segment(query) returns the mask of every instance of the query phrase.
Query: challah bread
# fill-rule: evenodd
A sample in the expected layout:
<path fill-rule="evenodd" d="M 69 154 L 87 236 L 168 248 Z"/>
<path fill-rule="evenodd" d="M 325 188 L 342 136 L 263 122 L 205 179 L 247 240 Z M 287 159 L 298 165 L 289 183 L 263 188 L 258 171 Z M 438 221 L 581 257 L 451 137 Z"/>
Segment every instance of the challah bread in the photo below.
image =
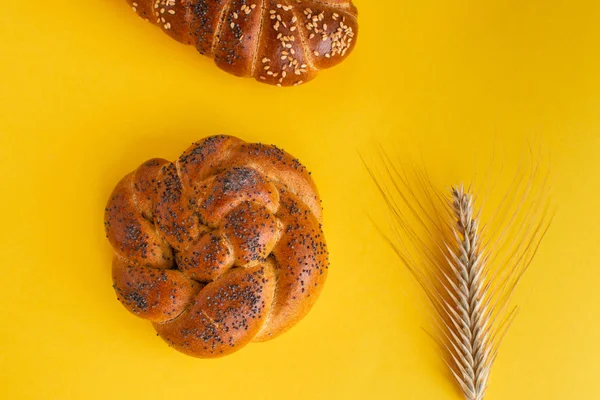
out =
<path fill-rule="evenodd" d="M 269 340 L 284 332 L 306 315 L 318 297 L 326 278 L 328 266 L 328 253 L 321 226 L 321 207 L 316 187 L 305 167 L 296 159 L 274 146 L 251 144 L 230 136 L 212 136 L 194 144 L 175 162 L 158 159 L 149 160 L 121 180 L 113 191 L 105 211 L 106 234 L 114 250 L 113 269 L 113 286 L 121 303 L 131 312 L 152 322 L 159 335 L 178 351 L 197 357 L 217 357 L 229 354 L 252 342 Z"/>
<path fill-rule="evenodd" d="M 253 77 L 261 82 L 281 86 L 299 85 L 314 78 L 319 70 L 334 66 L 346 58 L 355 46 L 358 27 L 357 10 L 350 0 L 126 0 L 137 14 L 162 28 L 164 32 L 181 43 L 194 45 L 201 54 L 211 57 L 222 70 L 241 77 Z"/>

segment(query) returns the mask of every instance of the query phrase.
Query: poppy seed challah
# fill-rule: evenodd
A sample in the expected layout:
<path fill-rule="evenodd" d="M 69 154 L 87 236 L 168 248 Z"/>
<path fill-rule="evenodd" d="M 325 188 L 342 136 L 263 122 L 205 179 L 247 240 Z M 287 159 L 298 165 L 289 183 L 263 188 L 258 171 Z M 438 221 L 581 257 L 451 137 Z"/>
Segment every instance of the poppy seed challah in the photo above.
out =
<path fill-rule="evenodd" d="M 318 297 L 327 275 L 328 253 L 321 226 L 321 206 L 316 188 L 306 168 L 296 159 L 274 146 L 247 143 L 234 137 L 213 136 L 194 144 L 175 162 L 158 159 L 149 160 L 119 182 L 111 195 L 105 213 L 106 234 L 114 250 L 113 281 L 117 297 L 129 311 L 152 322 L 159 335 L 173 347 L 182 352 L 196 357 L 217 357 L 231 353 L 252 342 L 269 340 L 287 330 L 306 315 Z"/>

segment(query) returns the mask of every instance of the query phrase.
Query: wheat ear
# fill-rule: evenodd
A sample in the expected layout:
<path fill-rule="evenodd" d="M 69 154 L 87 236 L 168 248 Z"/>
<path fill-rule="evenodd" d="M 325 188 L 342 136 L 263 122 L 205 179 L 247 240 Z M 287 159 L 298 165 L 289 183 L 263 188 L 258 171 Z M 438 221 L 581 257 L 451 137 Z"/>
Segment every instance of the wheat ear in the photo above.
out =
<path fill-rule="evenodd" d="M 378 169 L 367 167 L 392 213 L 394 235 L 386 237 L 401 260 L 424 290 L 432 305 L 428 310 L 436 327 L 431 334 L 444 352 L 444 359 L 457 382 L 466 400 L 483 400 L 487 391 L 492 366 L 497 356 L 499 347 L 517 312 L 517 307 L 509 308 L 509 301 L 517 284 L 531 262 L 550 225 L 547 176 L 540 179 L 540 169 L 532 161 L 529 174 L 525 174 L 520 166 L 511 185 L 487 224 L 481 224 L 482 208 L 477 206 L 477 197 L 473 188 L 460 185 L 452 188 L 446 193 L 438 192 L 426 172 L 419 172 L 413 165 L 411 181 L 403 163 L 392 161 L 382 149 L 380 155 L 383 162 Z"/>
<path fill-rule="evenodd" d="M 485 326 L 489 325 L 489 321 L 483 313 L 481 300 L 484 296 L 484 288 L 482 272 L 485 264 L 485 259 L 480 252 L 479 221 L 474 214 L 473 197 L 464 191 L 463 185 L 452 189 L 452 201 L 455 224 L 453 228 L 453 236 L 457 243 L 458 252 L 449 263 L 454 273 L 458 283 L 455 290 L 456 300 L 455 304 L 448 304 L 449 308 L 454 305 L 458 311 L 460 324 L 459 336 L 461 344 L 459 364 L 454 372 L 458 378 L 466 398 L 470 400 L 482 400 L 485 393 L 490 371 L 489 364 L 491 360 Z M 451 251 L 450 243 L 447 250 Z"/>

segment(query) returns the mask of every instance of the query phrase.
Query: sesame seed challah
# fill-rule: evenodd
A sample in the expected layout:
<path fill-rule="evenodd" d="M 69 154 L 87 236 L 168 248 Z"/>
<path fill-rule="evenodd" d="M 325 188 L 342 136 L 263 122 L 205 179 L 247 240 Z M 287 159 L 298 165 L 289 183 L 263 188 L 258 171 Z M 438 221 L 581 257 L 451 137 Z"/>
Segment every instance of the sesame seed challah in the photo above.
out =
<path fill-rule="evenodd" d="M 328 253 L 321 226 L 321 206 L 316 188 L 306 168 L 297 160 L 275 146 L 248 143 L 230 136 L 212 136 L 193 144 L 175 163 L 153 158 L 123 178 L 114 189 L 105 211 L 105 231 L 114 250 L 113 269 L 113 285 L 119 300 L 131 312 L 152 322 L 159 335 L 175 349 L 195 357 L 217 357 L 231 353 L 251 342 L 268 340 L 284 332 L 306 315 L 318 297 L 327 275 Z"/>
<path fill-rule="evenodd" d="M 299 85 L 315 77 L 319 70 L 334 66 L 347 57 L 354 47 L 358 28 L 357 11 L 351 0 L 126 0 L 137 14 L 162 28 L 165 33 L 182 43 L 195 45 L 199 52 L 214 59 L 219 68 L 237 76 L 252 77 L 266 83 L 281 86 Z"/>

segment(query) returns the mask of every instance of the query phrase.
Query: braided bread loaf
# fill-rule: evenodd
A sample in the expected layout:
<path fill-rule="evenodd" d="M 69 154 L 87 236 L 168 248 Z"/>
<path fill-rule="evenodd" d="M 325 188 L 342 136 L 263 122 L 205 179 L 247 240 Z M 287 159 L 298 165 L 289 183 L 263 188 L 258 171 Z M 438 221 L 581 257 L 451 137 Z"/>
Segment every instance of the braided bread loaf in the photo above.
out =
<path fill-rule="evenodd" d="M 253 77 L 262 82 L 280 86 L 298 85 L 314 78 L 318 70 L 331 67 L 342 61 L 353 49 L 357 32 L 357 11 L 351 0 L 127 0 L 137 14 L 162 28 L 171 37 L 184 44 L 194 44 L 200 53 L 213 58 L 218 66 L 227 72 L 242 77 Z"/>
<path fill-rule="evenodd" d="M 152 322 L 159 335 L 177 350 L 196 357 L 216 357 L 232 353 L 252 341 L 266 341 L 284 332 L 306 315 L 318 297 L 327 275 L 328 254 L 321 227 L 321 205 L 316 188 L 305 167 L 288 154 L 274 146 L 246 143 L 234 137 L 213 136 L 194 144 L 175 162 L 158 159 L 149 160 L 121 180 L 113 191 L 105 211 L 106 234 L 114 250 L 113 269 L 113 285 L 118 298 L 129 311 Z"/>

